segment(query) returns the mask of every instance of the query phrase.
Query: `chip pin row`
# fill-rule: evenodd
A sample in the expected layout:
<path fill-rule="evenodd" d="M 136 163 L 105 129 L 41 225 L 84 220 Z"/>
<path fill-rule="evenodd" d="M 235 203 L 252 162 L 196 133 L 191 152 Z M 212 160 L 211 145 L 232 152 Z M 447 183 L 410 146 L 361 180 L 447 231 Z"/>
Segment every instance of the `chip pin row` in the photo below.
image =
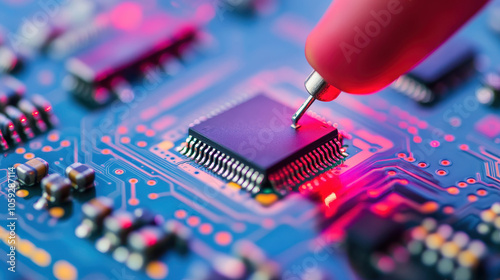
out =
<path fill-rule="evenodd" d="M 259 187 L 263 180 L 263 175 L 243 163 L 241 163 L 235 159 L 217 150 L 205 143 L 190 135 L 186 140 L 186 144 L 178 151 L 182 154 L 191 158 L 208 169 L 226 179 L 234 182 L 243 188 L 254 193 L 260 191 L 260 187 Z"/>
<path fill-rule="evenodd" d="M 341 143 L 337 140 L 331 140 L 318 148 L 289 164 L 280 170 L 270 176 L 270 180 L 274 187 L 281 192 L 286 192 L 285 186 L 292 186 L 298 184 L 311 176 L 310 174 L 318 173 L 331 166 L 336 166 L 342 163 L 348 155 L 341 150 Z"/>

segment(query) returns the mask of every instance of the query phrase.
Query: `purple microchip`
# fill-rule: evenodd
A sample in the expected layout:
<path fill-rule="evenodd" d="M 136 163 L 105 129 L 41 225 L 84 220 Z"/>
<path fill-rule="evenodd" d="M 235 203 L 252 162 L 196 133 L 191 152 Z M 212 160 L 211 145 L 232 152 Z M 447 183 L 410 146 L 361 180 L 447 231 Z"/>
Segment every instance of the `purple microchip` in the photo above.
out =
<path fill-rule="evenodd" d="M 259 191 L 263 185 L 270 185 L 275 188 L 292 187 L 311 175 L 338 164 L 347 156 L 343 150 L 339 134 L 336 128 L 308 115 L 304 116 L 301 120 L 301 126 L 297 129 L 291 128 L 291 117 L 295 111 L 291 108 L 261 94 L 251 99 L 190 128 L 187 145 L 180 151 L 220 175 L 239 184 L 253 192 Z"/>

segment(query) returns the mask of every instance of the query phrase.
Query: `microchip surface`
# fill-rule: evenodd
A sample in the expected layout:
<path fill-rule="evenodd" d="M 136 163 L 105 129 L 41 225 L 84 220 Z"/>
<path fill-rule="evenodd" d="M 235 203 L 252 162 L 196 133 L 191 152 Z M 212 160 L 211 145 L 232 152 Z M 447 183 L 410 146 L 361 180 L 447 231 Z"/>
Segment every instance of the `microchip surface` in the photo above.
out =
<path fill-rule="evenodd" d="M 245 188 L 254 192 L 259 191 L 261 187 L 269 183 L 275 188 L 289 187 L 303 180 L 311 174 L 317 173 L 341 162 L 347 154 L 343 152 L 341 138 L 336 128 L 308 115 L 304 116 L 301 120 L 301 126 L 297 129 L 291 128 L 291 120 L 294 110 L 287 106 L 263 95 L 258 95 L 247 101 L 190 128 L 187 144 L 181 152 L 229 180 L 239 183 Z"/>

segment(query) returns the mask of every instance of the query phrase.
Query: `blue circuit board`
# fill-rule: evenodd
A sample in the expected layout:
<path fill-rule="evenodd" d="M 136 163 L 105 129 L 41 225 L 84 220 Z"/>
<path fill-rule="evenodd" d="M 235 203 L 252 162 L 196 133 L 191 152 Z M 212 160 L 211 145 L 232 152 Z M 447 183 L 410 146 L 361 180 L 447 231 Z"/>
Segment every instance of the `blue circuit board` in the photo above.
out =
<path fill-rule="evenodd" d="M 382 217 L 398 217 L 412 211 L 451 225 L 475 238 L 482 213 L 500 200 L 500 116 L 497 108 L 481 104 L 475 94 L 482 84 L 484 73 L 497 70 L 500 60 L 500 35 L 490 27 L 491 13 L 496 3 L 492 3 L 455 36 L 469 40 L 477 50 L 477 72 L 459 84 L 431 106 L 423 106 L 391 87 L 376 94 L 359 96 L 343 94 L 334 102 L 313 104 L 312 111 L 334 124 L 343 135 L 349 156 L 344 163 L 304 182 L 302 189 L 283 195 L 272 192 L 253 194 L 220 177 L 181 154 L 178 149 L 187 140 L 189 125 L 202 121 L 220 108 L 229 108 L 259 93 L 297 109 L 307 96 L 302 84 L 311 69 L 304 56 L 304 46 L 307 36 L 328 6 L 330 1 L 266 1 L 251 15 L 219 1 L 153 1 L 124 2 L 103 0 L 95 2 L 92 16 L 75 25 L 83 26 L 101 12 L 118 28 L 128 29 L 127 23 L 147 19 L 147 14 L 161 11 L 181 18 L 204 17 L 197 26 L 201 38 L 173 67 L 175 71 L 168 74 L 155 68 L 144 78 L 131 82 L 135 97 L 127 102 L 115 100 L 97 108 L 87 106 L 66 90 L 69 59 L 109 41 L 110 35 L 105 32 L 87 33 L 77 38 L 65 55 L 38 50 L 22 51 L 23 67 L 12 75 L 26 86 L 26 96 L 41 95 L 50 102 L 59 123 L 48 131 L 2 152 L 0 171 L 0 238 L 0 279 L 223 279 L 241 279 L 253 274 L 248 268 L 241 275 L 242 251 L 262 258 L 259 265 L 272 264 L 278 279 L 364 279 L 363 272 L 350 263 L 346 247 L 348 227 L 358 214 L 368 210 Z M 115 210 L 133 211 L 139 208 L 148 209 L 165 222 L 174 220 L 190 230 L 189 251 L 184 254 L 169 250 L 137 270 L 96 249 L 96 240 L 76 237 L 75 231 L 82 221 L 82 205 L 95 197 L 106 197 L 112 200 Z M 95 191 L 74 194 L 70 203 L 38 210 L 35 205 L 43 195 L 40 186 L 22 187 L 15 192 L 15 208 L 8 206 L 9 183 L 14 173 L 11 169 L 33 158 L 41 158 L 49 163 L 49 173 L 63 174 L 69 165 L 80 161 L 96 171 Z M 85 1 L 17 1 L 5 0 L 0 3 L 0 23 L 7 44 L 17 44 L 21 27 L 37 33 L 61 13 L 67 5 Z M 335 199 L 328 205 L 309 196 L 307 190 L 321 187 L 335 185 Z M 15 235 L 15 272 L 9 271 L 11 246 L 9 238 L 13 231 Z M 500 244 L 489 246 L 488 255 L 500 255 Z M 139 15 L 126 9 L 138 5 L 144 10 Z M 117 52 L 130 47 L 124 44 L 112 46 Z M 7 227 L 15 221 L 15 230 Z"/>

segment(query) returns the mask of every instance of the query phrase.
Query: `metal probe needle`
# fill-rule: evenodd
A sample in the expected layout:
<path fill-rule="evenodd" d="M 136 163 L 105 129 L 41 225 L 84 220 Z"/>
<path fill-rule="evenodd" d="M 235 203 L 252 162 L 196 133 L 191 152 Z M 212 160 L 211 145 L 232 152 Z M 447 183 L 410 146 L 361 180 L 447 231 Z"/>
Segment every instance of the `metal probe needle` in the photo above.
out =
<path fill-rule="evenodd" d="M 309 96 L 309 97 L 300 107 L 292 117 L 292 128 L 296 129 L 300 126 L 297 124 L 300 119 L 305 113 L 308 109 L 313 103 L 316 99 L 312 96 Z"/>
<path fill-rule="evenodd" d="M 340 90 L 337 89 L 329 84 L 315 71 L 313 71 L 306 80 L 304 85 L 307 91 L 310 95 L 308 99 L 304 102 L 298 110 L 292 117 L 292 128 L 296 129 L 299 128 L 298 122 L 315 100 L 325 101 L 325 102 L 334 100 L 340 94 Z"/>

